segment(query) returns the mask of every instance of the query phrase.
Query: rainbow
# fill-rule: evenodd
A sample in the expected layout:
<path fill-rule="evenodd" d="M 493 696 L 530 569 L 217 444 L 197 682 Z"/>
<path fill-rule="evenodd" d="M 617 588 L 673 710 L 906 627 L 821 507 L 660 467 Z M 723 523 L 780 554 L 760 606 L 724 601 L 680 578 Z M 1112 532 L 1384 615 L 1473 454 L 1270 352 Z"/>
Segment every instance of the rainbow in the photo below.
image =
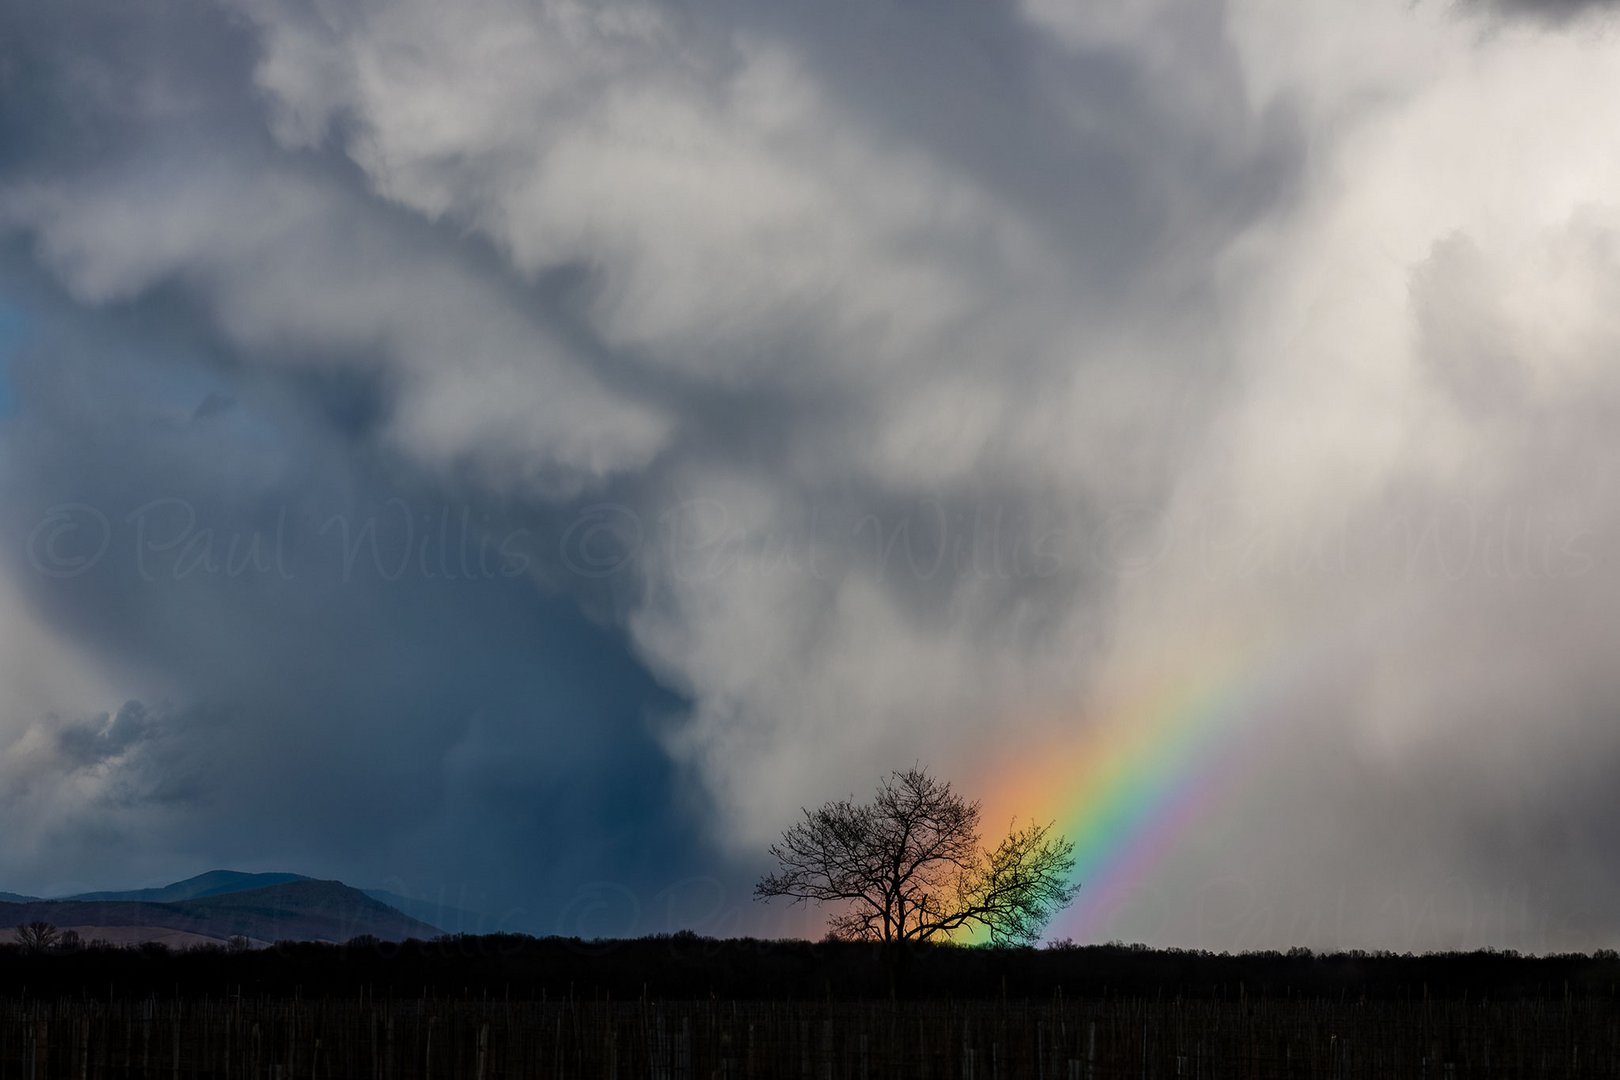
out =
<path fill-rule="evenodd" d="M 1056 828 L 1074 844 L 1075 880 L 1082 886 L 1073 905 L 1048 927 L 1048 936 L 1091 943 L 1105 922 L 1194 827 L 1217 828 L 1221 801 L 1263 755 L 1256 752 L 1257 719 L 1280 701 L 1286 680 L 1273 664 L 1270 677 L 1256 677 L 1254 664 L 1230 660 L 1203 665 L 1174 684 L 1116 697 L 1115 702 L 1064 725 L 1077 734 L 1042 748 L 1035 761 L 1023 761 L 989 781 L 986 807 L 1015 809 L 1023 819 L 1055 820 Z"/>

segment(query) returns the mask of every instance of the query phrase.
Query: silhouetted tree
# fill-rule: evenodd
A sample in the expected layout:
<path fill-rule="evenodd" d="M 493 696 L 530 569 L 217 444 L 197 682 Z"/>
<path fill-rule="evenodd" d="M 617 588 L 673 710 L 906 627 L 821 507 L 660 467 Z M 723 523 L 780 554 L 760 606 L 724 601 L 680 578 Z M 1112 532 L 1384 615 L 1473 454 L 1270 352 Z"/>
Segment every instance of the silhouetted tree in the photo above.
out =
<path fill-rule="evenodd" d="M 37 920 L 18 926 L 15 932 L 16 941 L 26 952 L 43 952 L 53 947 L 59 939 L 59 932 L 55 926 L 43 920 Z"/>
<path fill-rule="evenodd" d="M 891 773 L 870 803 L 858 804 L 849 799 L 829 802 L 805 815 L 769 849 L 781 869 L 761 879 L 754 890 L 758 900 L 777 897 L 838 907 L 829 920 L 830 933 L 839 938 L 888 942 L 926 941 L 981 927 L 995 944 L 1032 944 L 1053 915 L 1071 902 L 1079 886 L 1067 883 L 1074 866 L 1073 845 L 1047 825 L 1014 826 L 994 848 L 981 848 L 979 801 L 969 801 L 919 768 Z"/>

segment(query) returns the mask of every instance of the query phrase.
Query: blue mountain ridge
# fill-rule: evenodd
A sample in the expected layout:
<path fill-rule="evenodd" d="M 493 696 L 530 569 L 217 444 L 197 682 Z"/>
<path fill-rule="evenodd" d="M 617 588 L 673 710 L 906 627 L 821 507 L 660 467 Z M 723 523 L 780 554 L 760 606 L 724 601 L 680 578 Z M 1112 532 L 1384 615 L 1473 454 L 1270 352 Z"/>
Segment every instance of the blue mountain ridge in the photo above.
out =
<path fill-rule="evenodd" d="M 120 901 L 170 903 L 244 891 L 311 879 L 303 875 L 288 873 L 248 873 L 225 870 L 213 870 L 160 887 L 140 889 L 89 892 L 54 898 L 61 901 Z"/>
<path fill-rule="evenodd" d="M 212 871 L 165 886 L 138 890 L 93 892 L 47 900 L 0 893 L 0 928 L 42 920 L 64 929 L 77 928 L 86 939 L 117 927 L 119 934 L 107 933 L 108 938 L 160 940 L 173 933 L 220 941 L 239 936 L 255 941 L 316 940 L 339 942 L 366 935 L 389 940 L 436 937 L 443 932 L 438 926 L 411 915 L 342 882 L 283 873 L 254 874 L 231 871 Z"/>

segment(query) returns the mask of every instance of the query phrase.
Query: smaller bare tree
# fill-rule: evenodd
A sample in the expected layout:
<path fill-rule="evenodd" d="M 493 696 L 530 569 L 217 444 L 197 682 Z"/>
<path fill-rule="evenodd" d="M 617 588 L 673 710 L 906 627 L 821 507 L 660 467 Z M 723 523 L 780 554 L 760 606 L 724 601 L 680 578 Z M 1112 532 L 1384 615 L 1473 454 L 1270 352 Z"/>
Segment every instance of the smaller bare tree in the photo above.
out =
<path fill-rule="evenodd" d="M 58 941 L 60 936 L 56 927 L 50 923 L 42 920 L 37 920 L 17 926 L 15 933 L 16 940 L 23 950 L 29 952 L 44 952 L 52 948 Z"/>

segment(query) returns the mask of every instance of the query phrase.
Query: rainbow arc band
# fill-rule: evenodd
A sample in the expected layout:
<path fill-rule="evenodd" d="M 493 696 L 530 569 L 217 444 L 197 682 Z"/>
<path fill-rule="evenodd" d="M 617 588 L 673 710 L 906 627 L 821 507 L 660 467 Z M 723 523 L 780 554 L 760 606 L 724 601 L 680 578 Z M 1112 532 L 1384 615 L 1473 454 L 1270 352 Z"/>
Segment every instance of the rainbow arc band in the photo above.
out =
<path fill-rule="evenodd" d="M 1061 748 L 1045 747 L 1027 764 L 992 782 L 986 805 L 1020 807 L 1020 816 L 1051 821 L 1074 844 L 1075 880 L 1082 885 L 1074 903 L 1048 927 L 1047 936 L 1090 944 L 1108 919 L 1173 851 L 1185 835 L 1214 817 L 1256 760 L 1254 740 L 1261 727 L 1257 720 L 1282 703 L 1300 671 L 1280 672 L 1274 665 L 1257 677 L 1254 665 L 1229 661 L 1203 665 L 1196 673 L 1138 695 L 1120 697 L 1125 704 L 1099 710 L 1094 719 L 1080 722 L 1077 741 Z M 963 939 L 983 941 L 982 932 Z"/>

